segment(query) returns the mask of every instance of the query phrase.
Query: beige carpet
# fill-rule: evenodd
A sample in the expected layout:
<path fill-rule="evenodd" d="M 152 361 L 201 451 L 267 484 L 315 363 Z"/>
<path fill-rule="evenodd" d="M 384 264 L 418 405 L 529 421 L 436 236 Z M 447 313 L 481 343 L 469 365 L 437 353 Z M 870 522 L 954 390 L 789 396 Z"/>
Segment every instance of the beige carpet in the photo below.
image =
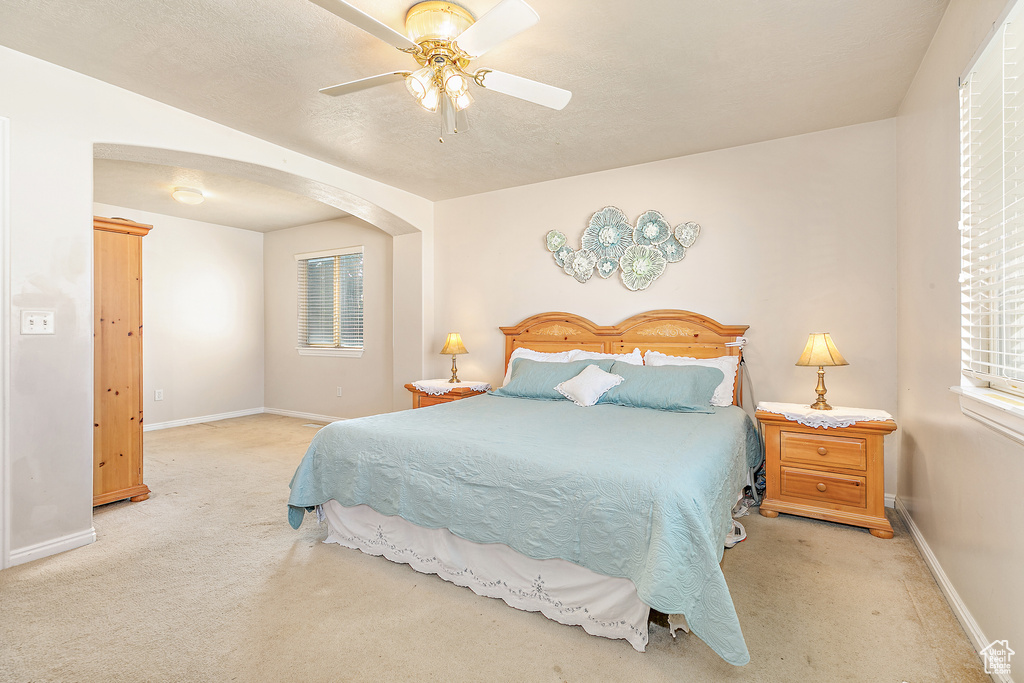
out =
<path fill-rule="evenodd" d="M 725 663 L 693 635 L 674 640 L 665 629 L 653 625 L 647 653 L 636 653 L 627 643 L 588 636 L 581 628 L 560 625 L 380 558 L 320 542 L 326 533 L 308 516 L 299 532 L 286 524 L 287 483 L 315 430 L 295 419 L 263 415 L 146 433 L 145 471 L 153 496 L 143 503 L 116 503 L 95 510 L 96 544 L 0 572 L 0 680 L 7 681 L 429 681 L 987 681 L 980 662 L 933 581 L 902 524 L 894 517 L 895 539 L 877 540 L 863 530 L 783 515 L 776 519 L 745 517 L 749 539 L 726 553 L 723 564 L 751 655 L 751 664 L 738 669 Z"/>

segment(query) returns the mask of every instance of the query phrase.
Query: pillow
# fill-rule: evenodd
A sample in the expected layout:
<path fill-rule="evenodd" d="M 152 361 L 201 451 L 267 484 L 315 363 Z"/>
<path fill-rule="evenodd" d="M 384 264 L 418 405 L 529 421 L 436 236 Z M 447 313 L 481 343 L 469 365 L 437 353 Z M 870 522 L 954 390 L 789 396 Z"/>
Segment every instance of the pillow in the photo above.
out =
<path fill-rule="evenodd" d="M 535 351 L 524 347 L 519 347 L 514 350 L 510 356 L 508 368 L 501 386 L 508 384 L 511 374 L 513 362 L 519 358 L 526 358 L 532 360 L 544 362 L 558 362 L 563 363 L 573 359 L 569 357 L 575 350 L 553 353 L 547 353 Z"/>
<path fill-rule="evenodd" d="M 619 354 L 592 352 L 578 349 L 572 350 L 570 360 L 603 359 L 607 358 L 635 365 L 643 365 L 643 357 L 638 347 L 630 353 L 626 354 Z"/>
<path fill-rule="evenodd" d="M 714 411 L 710 403 L 715 390 L 722 380 L 723 374 L 720 369 L 701 366 L 635 366 L 627 363 L 615 362 L 610 372 L 623 377 L 623 382 L 611 388 L 598 403 L 611 403 L 627 406 L 681 412 L 691 412 L 710 413 Z"/>
<path fill-rule="evenodd" d="M 590 364 L 576 376 L 557 385 L 555 389 L 564 396 L 580 406 L 585 407 L 593 406 L 609 389 L 623 382 L 623 377 L 602 370 L 596 365 Z"/>
<path fill-rule="evenodd" d="M 739 356 L 725 356 L 700 359 L 689 357 L 670 356 L 656 351 L 648 350 L 644 356 L 645 364 L 649 366 L 664 366 L 671 365 L 680 366 L 693 365 L 718 368 L 723 372 L 724 378 L 716 390 L 711 402 L 715 406 L 728 406 L 734 404 L 734 390 L 739 361 Z"/>
<path fill-rule="evenodd" d="M 576 376 L 589 365 L 596 365 L 602 370 L 609 371 L 614 362 L 610 359 L 591 361 L 559 362 L 545 362 L 521 358 L 513 360 L 510 380 L 506 385 L 492 393 L 499 396 L 553 400 L 564 400 L 563 396 L 554 388 L 559 384 Z"/>

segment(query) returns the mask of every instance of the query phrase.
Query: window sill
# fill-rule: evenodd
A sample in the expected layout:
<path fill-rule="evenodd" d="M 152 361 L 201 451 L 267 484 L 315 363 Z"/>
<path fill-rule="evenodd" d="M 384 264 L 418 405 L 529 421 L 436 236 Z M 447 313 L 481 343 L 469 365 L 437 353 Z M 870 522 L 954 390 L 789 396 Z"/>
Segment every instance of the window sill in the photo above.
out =
<path fill-rule="evenodd" d="M 956 386 L 950 389 L 959 395 L 960 406 L 963 414 L 1024 445 L 1024 401 L 1010 394 L 989 388 Z"/>
<path fill-rule="evenodd" d="M 363 348 L 328 348 L 306 347 L 295 347 L 299 355 L 308 356 L 322 356 L 343 357 L 360 358 L 363 354 Z"/>

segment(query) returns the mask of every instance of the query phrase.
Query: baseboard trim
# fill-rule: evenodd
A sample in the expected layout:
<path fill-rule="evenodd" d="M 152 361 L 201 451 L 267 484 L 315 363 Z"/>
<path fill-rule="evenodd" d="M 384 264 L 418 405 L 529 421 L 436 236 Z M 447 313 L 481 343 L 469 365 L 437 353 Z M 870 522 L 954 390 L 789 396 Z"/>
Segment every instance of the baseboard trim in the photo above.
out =
<path fill-rule="evenodd" d="M 323 415 L 310 413 L 271 408 L 263 408 L 264 413 L 277 415 L 281 416 L 298 418 L 326 422 L 328 423 L 348 419 L 340 417 Z"/>
<path fill-rule="evenodd" d="M 217 414 L 201 416 L 144 425 L 143 431 L 146 432 L 189 425 L 213 422 L 221 420 L 258 414 L 265 412 L 263 407 L 254 408 Z"/>
<path fill-rule="evenodd" d="M 9 566 L 13 566 L 81 547 L 96 542 L 96 533 L 94 527 L 88 530 L 46 541 L 14 550 L 10 553 L 10 562 Z"/>
<path fill-rule="evenodd" d="M 895 494 L 890 494 L 886 493 L 888 494 L 884 494 L 884 506 L 887 508 L 895 508 Z"/>
<path fill-rule="evenodd" d="M 987 647 L 990 643 L 951 582 L 901 499 L 895 498 L 895 509 L 906 525 L 915 544 L 957 619 L 978 653 Z M 998 683 L 1014 683 L 1010 675 L 992 674 L 992 679 Z"/>

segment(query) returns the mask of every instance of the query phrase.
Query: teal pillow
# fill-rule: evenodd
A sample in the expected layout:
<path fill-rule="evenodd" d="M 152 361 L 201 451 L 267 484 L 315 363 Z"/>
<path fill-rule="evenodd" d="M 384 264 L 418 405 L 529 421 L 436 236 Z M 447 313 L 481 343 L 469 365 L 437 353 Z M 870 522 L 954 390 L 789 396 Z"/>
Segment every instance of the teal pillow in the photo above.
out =
<path fill-rule="evenodd" d="M 576 377 L 581 371 L 592 364 L 607 372 L 616 362 L 612 359 L 601 359 L 566 362 L 543 362 L 520 358 L 513 361 L 509 382 L 501 388 L 491 393 L 499 396 L 551 400 L 568 400 L 554 388 L 563 382 Z"/>
<path fill-rule="evenodd" d="M 623 381 L 603 395 L 598 403 L 611 403 L 626 406 L 681 412 L 712 413 L 711 399 L 717 386 L 724 380 L 724 374 L 720 369 L 702 366 L 637 366 L 615 361 L 610 372 L 622 376 Z"/>

